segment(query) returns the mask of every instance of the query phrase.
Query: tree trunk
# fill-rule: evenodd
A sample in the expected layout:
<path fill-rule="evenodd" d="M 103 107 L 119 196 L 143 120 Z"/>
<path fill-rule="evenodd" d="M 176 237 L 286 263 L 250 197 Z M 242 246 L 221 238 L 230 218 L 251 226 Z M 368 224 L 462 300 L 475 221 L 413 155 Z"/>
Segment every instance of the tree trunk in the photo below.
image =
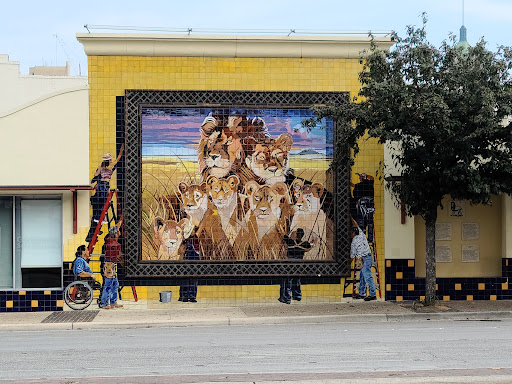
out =
<path fill-rule="evenodd" d="M 426 218 L 426 262 L 425 301 L 425 305 L 434 305 L 437 298 L 436 295 L 436 273 L 435 250 L 435 227 L 437 216 L 437 209 L 430 213 Z"/>

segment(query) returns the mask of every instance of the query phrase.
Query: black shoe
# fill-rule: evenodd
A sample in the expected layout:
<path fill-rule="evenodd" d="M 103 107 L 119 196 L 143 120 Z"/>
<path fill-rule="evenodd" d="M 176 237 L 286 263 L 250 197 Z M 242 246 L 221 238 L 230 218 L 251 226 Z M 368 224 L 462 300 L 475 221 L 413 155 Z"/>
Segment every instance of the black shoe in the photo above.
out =
<path fill-rule="evenodd" d="M 189 302 L 196 303 L 197 302 L 196 298 L 192 298 L 188 299 Z"/>
<path fill-rule="evenodd" d="M 189 300 L 190 299 L 181 298 L 181 297 L 177 300 L 183 302 L 188 302 Z"/>
<path fill-rule="evenodd" d="M 368 296 L 364 298 L 364 301 L 369 301 L 376 300 L 376 296 Z"/>
<path fill-rule="evenodd" d="M 301 298 L 293 298 L 293 300 L 297 301 L 301 301 Z"/>
<path fill-rule="evenodd" d="M 355 295 L 351 298 L 356 299 L 366 299 L 365 297 L 358 294 Z"/>
<path fill-rule="evenodd" d="M 91 286 L 92 289 L 95 289 L 100 290 L 102 287 L 102 285 L 98 282 L 95 281 Z"/>
<path fill-rule="evenodd" d="M 279 298 L 278 301 L 282 303 L 289 304 L 292 302 L 288 301 L 287 301 L 283 299 Z"/>

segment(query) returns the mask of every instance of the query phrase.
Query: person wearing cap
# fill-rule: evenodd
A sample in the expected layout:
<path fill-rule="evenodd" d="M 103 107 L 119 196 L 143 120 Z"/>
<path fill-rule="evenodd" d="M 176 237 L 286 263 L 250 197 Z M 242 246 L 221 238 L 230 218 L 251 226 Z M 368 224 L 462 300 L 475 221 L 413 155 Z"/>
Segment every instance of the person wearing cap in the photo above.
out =
<path fill-rule="evenodd" d="M 120 147 L 120 151 L 116 159 L 113 162 L 111 153 L 105 153 L 102 158 L 102 162 L 93 175 L 93 180 L 99 177 L 100 179 L 97 183 L 96 188 L 96 192 L 92 199 L 93 205 L 93 222 L 98 223 L 102 211 L 106 202 L 110 188 L 110 182 L 115 167 L 119 161 L 124 151 L 124 144 Z"/>
<path fill-rule="evenodd" d="M 118 241 L 119 235 L 119 229 L 122 223 L 122 218 L 120 218 L 119 222 L 114 226 L 109 229 L 108 236 L 106 236 L 105 245 L 104 265 L 103 270 L 103 289 L 101 297 L 101 303 L 100 307 L 103 309 L 120 308 L 124 306 L 117 304 L 119 284 L 117 277 L 117 263 L 122 261 L 122 257 L 121 246 Z"/>

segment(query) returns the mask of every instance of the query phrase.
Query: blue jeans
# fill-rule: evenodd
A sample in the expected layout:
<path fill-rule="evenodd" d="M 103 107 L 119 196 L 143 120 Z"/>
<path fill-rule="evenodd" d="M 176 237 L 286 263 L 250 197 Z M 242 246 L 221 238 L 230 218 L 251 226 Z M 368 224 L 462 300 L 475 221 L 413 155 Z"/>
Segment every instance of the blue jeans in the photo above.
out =
<path fill-rule="evenodd" d="M 101 306 L 104 307 L 108 305 L 110 300 L 110 305 L 114 305 L 117 304 L 117 300 L 119 285 L 118 281 L 117 276 L 113 278 L 108 278 L 104 277 L 103 291 L 101 297 Z"/>
<path fill-rule="evenodd" d="M 359 295 L 364 296 L 366 295 L 366 286 L 368 284 L 369 296 L 376 296 L 375 286 L 372 274 L 371 273 L 371 268 L 373 260 L 371 253 L 363 258 L 363 266 L 360 272 Z"/>
<path fill-rule="evenodd" d="M 198 280 L 194 279 L 186 279 L 181 282 L 180 287 L 179 293 L 180 297 L 179 296 L 180 301 L 187 301 L 192 299 L 195 300 L 197 295 Z M 194 239 L 190 238 L 186 242 L 186 248 L 183 260 L 200 260 L 200 256 L 198 252 L 196 252 L 193 245 Z"/>
<path fill-rule="evenodd" d="M 197 290 L 198 280 L 188 279 L 183 281 L 180 285 L 179 293 L 180 297 L 180 299 L 185 300 L 196 299 L 197 294 Z"/>
<path fill-rule="evenodd" d="M 281 281 L 280 287 L 280 301 L 286 302 L 290 302 L 292 298 L 292 294 L 294 300 L 301 300 L 301 283 L 300 278 L 286 278 Z"/>
<path fill-rule="evenodd" d="M 91 197 L 91 201 L 93 208 L 93 220 L 99 220 L 102 211 L 107 200 L 110 189 L 109 182 L 105 181 L 99 181 L 97 184 L 95 195 Z"/>

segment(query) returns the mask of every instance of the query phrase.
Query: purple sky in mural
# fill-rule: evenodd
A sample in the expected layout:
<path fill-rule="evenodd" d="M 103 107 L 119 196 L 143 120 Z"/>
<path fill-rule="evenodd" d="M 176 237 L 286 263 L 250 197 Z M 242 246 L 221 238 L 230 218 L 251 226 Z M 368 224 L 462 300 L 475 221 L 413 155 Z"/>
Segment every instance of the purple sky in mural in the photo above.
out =
<path fill-rule="evenodd" d="M 167 146 L 181 149 L 180 154 L 192 156 L 200 139 L 200 127 L 207 113 L 196 114 L 197 109 L 190 109 L 186 111 L 182 110 L 187 115 L 175 116 L 160 110 L 146 110 L 142 117 L 142 130 L 143 156 L 155 156 L 169 154 L 161 148 Z M 284 112 L 273 110 L 258 111 L 260 116 L 264 119 L 273 138 L 285 133 L 292 135 L 293 139 L 292 153 L 307 149 L 316 151 L 324 155 L 326 154 L 326 130 L 319 127 L 307 132 L 301 125 L 302 120 L 312 115 L 311 111 L 305 109 L 292 111 L 288 114 Z M 327 153 L 331 152 L 327 148 Z"/>

